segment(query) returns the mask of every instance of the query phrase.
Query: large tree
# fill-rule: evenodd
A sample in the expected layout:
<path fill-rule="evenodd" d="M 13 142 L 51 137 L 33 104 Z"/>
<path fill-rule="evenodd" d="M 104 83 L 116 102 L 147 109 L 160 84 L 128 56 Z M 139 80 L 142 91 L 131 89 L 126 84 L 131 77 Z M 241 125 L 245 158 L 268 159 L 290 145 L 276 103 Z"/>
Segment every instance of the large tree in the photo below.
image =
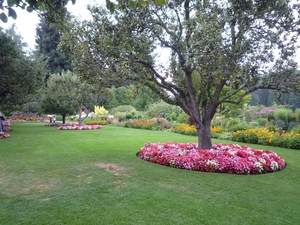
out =
<path fill-rule="evenodd" d="M 47 15 L 48 22 L 57 22 L 63 25 L 63 19 L 65 18 L 66 12 L 66 6 L 69 1 L 71 1 L 74 5 L 76 1 L 77 0 L 21 0 L 0 0 L 0 19 L 1 21 L 6 23 L 7 22 L 9 17 L 14 18 L 12 19 L 17 19 L 17 14 L 15 10 L 17 8 L 21 8 L 30 12 L 34 11 L 34 10 L 39 12 L 41 11 L 45 12 L 46 10 L 48 13 L 48 17 Z"/>
<path fill-rule="evenodd" d="M 63 29 L 56 24 L 52 24 L 49 26 L 47 19 L 48 12 L 43 15 L 44 16 L 40 16 L 40 22 L 36 29 L 36 49 L 38 53 L 43 55 L 47 57 L 48 67 L 50 74 L 60 73 L 63 71 L 68 71 L 68 70 L 72 71 L 71 60 L 66 57 L 63 53 L 57 50 L 57 46 L 60 41 L 60 34 Z"/>
<path fill-rule="evenodd" d="M 117 78 L 135 80 L 149 87 L 165 101 L 172 104 L 180 106 L 193 120 L 198 133 L 199 148 L 207 149 L 212 147 L 210 128 L 211 121 L 217 109 L 221 104 L 242 102 L 243 97 L 258 89 L 274 89 L 286 92 L 298 88 L 298 78 L 294 71 L 296 66 L 292 57 L 295 52 L 295 45 L 299 29 L 299 16 L 294 14 L 299 13 L 299 4 L 292 5 L 289 1 L 277 0 L 254 0 L 242 1 L 236 0 L 218 1 L 208 0 L 202 1 L 182 0 L 170 1 L 164 8 L 150 3 L 149 7 L 133 9 L 129 8 L 117 8 L 112 16 L 107 10 L 96 7 L 90 9 L 93 20 L 81 22 L 75 21 L 69 32 L 65 36 L 62 47 L 76 55 L 81 77 L 91 82 L 109 82 Z M 158 48 L 166 49 L 170 52 L 169 63 L 162 65 L 157 53 Z M 227 88 L 225 96 L 220 93 Z M 239 99 L 235 97 L 238 93 Z"/>
<path fill-rule="evenodd" d="M 47 18 L 49 22 L 59 22 L 63 27 L 63 21 L 66 11 L 66 6 L 68 3 L 70 1 L 75 5 L 76 0 L 4 0 L 0 0 L 0 20 L 3 22 L 7 22 L 9 17 L 15 19 L 17 18 L 17 14 L 15 10 L 18 7 L 28 11 L 28 12 L 32 12 L 33 10 L 38 11 L 46 11 L 50 14 Z M 113 13 L 116 6 L 123 7 L 130 7 L 134 8 L 138 6 L 141 7 L 145 7 L 149 5 L 149 0 L 141 0 L 137 1 L 127 0 L 118 0 L 116 1 L 106 0 L 106 7 Z M 156 5 L 162 5 L 166 4 L 166 0 L 155 0 Z"/>
<path fill-rule="evenodd" d="M 27 97 L 41 87 L 44 77 L 46 73 L 45 64 L 42 58 L 37 55 L 29 55 L 23 51 L 22 47 L 23 47 L 22 41 L 20 36 L 15 32 L 14 27 L 12 27 L 7 31 L 5 32 L 0 29 L 0 105 L 8 109 L 13 109 L 14 106 L 23 104 L 27 101 Z"/>

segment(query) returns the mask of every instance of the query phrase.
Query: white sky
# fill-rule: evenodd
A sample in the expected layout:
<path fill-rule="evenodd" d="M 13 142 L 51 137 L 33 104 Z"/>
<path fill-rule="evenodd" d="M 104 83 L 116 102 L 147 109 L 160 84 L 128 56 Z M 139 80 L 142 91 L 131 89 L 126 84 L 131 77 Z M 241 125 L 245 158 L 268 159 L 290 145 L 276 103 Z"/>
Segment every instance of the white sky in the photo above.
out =
<path fill-rule="evenodd" d="M 30 13 L 25 10 L 19 9 L 21 8 L 16 8 L 17 15 L 17 19 L 15 20 L 10 17 L 8 19 L 8 23 L 4 23 L 0 20 L 0 25 L 4 28 L 9 28 L 12 24 L 16 24 L 17 31 L 23 38 L 23 42 L 27 43 L 29 48 L 33 50 L 35 45 L 36 27 L 39 22 L 39 18 L 36 12 L 32 12 Z M 93 5 L 94 3 L 101 4 L 105 4 L 105 0 L 76 0 L 76 4 L 74 6 L 70 1 L 67 7 L 69 12 L 76 16 L 84 18 L 84 15 L 89 12 L 86 8 L 88 4 L 92 4 Z"/>

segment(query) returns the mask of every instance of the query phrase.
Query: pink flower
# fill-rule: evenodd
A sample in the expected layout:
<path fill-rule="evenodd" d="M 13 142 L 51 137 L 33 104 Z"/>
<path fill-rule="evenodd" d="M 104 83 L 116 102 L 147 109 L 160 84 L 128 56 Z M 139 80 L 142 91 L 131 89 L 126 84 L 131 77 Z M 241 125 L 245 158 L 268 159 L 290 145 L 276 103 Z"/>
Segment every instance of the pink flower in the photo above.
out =
<path fill-rule="evenodd" d="M 236 174 L 254 174 L 274 172 L 284 169 L 286 165 L 284 160 L 271 151 L 254 149 L 246 146 L 242 146 L 231 144 L 227 145 L 223 144 L 213 144 L 212 149 L 208 150 L 202 150 L 197 148 L 197 143 L 174 143 L 169 142 L 165 143 L 146 143 L 143 148 L 141 148 L 137 155 L 140 159 L 167 166 L 184 169 L 210 172 L 214 172 Z"/>
<path fill-rule="evenodd" d="M 0 139 L 7 138 L 11 136 L 5 132 L 0 132 Z"/>
<path fill-rule="evenodd" d="M 91 130 L 100 129 L 103 127 L 100 125 L 86 125 L 82 126 L 74 125 L 65 125 L 58 127 L 58 130 Z"/>

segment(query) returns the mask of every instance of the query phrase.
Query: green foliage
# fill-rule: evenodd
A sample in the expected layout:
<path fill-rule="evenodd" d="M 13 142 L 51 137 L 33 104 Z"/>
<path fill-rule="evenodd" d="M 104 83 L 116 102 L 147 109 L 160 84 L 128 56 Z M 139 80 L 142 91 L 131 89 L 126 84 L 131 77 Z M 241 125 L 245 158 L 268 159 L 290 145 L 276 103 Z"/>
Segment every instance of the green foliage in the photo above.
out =
<path fill-rule="evenodd" d="M 188 123 L 188 115 L 187 114 L 183 112 L 184 113 L 181 113 L 178 115 L 177 120 L 176 122 L 181 123 Z"/>
<path fill-rule="evenodd" d="M 275 0 L 265 1 L 260 5 L 253 1 L 247 1 L 242 3 L 238 1 L 217 1 L 213 2 L 209 1 L 185 1 L 184 8 L 182 2 L 171 2 L 163 7 L 152 4 L 142 9 L 133 7 L 115 7 L 116 13 L 112 15 L 108 10 L 100 7 L 90 7 L 92 18 L 85 21 L 74 21 L 70 24 L 71 28 L 66 32 L 61 45 L 63 49 L 74 55 L 81 77 L 92 83 L 121 84 L 130 81 L 138 82 L 148 87 L 164 101 L 172 105 L 178 105 L 191 116 L 195 123 L 202 129 L 202 141 L 198 143 L 201 148 L 211 148 L 211 137 L 205 133 L 218 107 L 232 113 L 231 104 L 241 104 L 247 95 L 259 89 L 271 88 L 286 91 L 292 89 L 299 90 L 298 78 L 294 71 L 296 66 L 293 62 L 293 53 L 295 52 L 298 29 L 296 25 L 300 20 L 293 8 L 297 8 L 299 3 L 290 4 L 286 1 Z M 159 54 L 155 54 L 160 47 L 170 52 L 167 63 L 162 62 Z M 272 54 L 275 48 L 279 50 L 281 59 L 274 61 Z M 165 112 L 148 112 L 151 117 L 156 116 L 165 117 Z M 279 37 L 289 36 L 289 41 L 282 43 Z M 136 2 L 130 0 L 130 6 L 135 6 Z M 272 74 L 269 70 L 271 64 Z"/>
<path fill-rule="evenodd" d="M 215 127 L 227 127 L 228 125 L 228 118 L 225 118 L 225 116 L 220 114 L 221 113 L 219 113 L 215 115 L 212 121 L 212 126 Z"/>
<path fill-rule="evenodd" d="M 167 116 L 165 115 L 173 114 L 171 113 L 178 115 L 182 113 L 183 113 L 182 109 L 178 106 L 171 105 L 162 101 L 159 101 L 159 102 L 149 105 L 147 111 L 146 110 L 146 115 L 149 117 L 161 117 L 165 118 Z"/>
<path fill-rule="evenodd" d="M 126 121 L 127 120 L 129 120 L 133 118 L 133 115 L 130 113 L 129 113 L 125 114 Z"/>
<path fill-rule="evenodd" d="M 240 123 L 236 123 L 231 126 L 230 126 L 225 130 L 229 131 L 233 131 L 244 130 L 252 128 L 252 126 L 246 123 L 238 122 Z M 231 121 L 233 121 L 232 119 Z"/>
<path fill-rule="evenodd" d="M 177 116 L 176 112 L 171 112 L 173 113 L 166 113 L 165 116 L 166 119 L 171 122 L 176 121 L 177 121 L 178 114 Z"/>
<path fill-rule="evenodd" d="M 296 121 L 299 122 L 300 122 L 300 108 L 297 108 L 295 111 L 296 117 Z"/>
<path fill-rule="evenodd" d="M 87 118 L 84 120 L 84 124 L 87 125 L 107 125 L 108 123 L 108 121 L 104 119 L 95 119 Z"/>
<path fill-rule="evenodd" d="M 120 88 L 115 88 L 114 90 L 115 94 L 115 98 L 118 103 L 118 105 L 131 105 L 133 104 L 133 100 L 131 96 L 131 90 L 129 88 L 123 87 L 118 87 Z"/>
<path fill-rule="evenodd" d="M 41 15 L 40 18 L 40 22 L 36 29 L 36 48 L 38 53 L 46 57 L 47 57 L 47 67 L 50 71 L 50 74 L 59 73 L 63 71 L 71 71 L 74 69 L 71 65 L 71 56 L 67 57 L 63 52 L 58 50 L 57 47 L 60 41 L 60 34 L 64 30 L 58 25 L 54 26 L 54 24 L 50 25 L 48 23 L 48 13 Z"/>
<path fill-rule="evenodd" d="M 247 105 L 242 112 L 243 117 L 245 118 L 246 122 L 250 122 L 256 119 L 257 117 L 256 113 L 260 111 L 263 107 L 261 106 L 257 106 L 259 105 L 255 106 Z"/>
<path fill-rule="evenodd" d="M 56 115 L 56 121 L 63 121 L 63 117 L 60 115 Z"/>
<path fill-rule="evenodd" d="M 65 73 L 60 74 L 62 75 L 57 74 L 53 74 L 50 78 L 47 83 L 47 87 L 45 90 L 45 95 L 49 98 L 54 100 L 58 106 L 60 108 L 77 111 L 79 115 L 79 124 L 81 124 L 84 119 L 88 116 L 88 114 L 98 102 L 98 96 L 101 96 L 101 90 L 99 90 L 93 86 L 87 83 L 82 81 L 74 74 L 70 72 Z M 81 117 L 83 111 L 86 116 Z"/>
<path fill-rule="evenodd" d="M 285 126 L 287 126 L 289 122 L 293 121 L 292 120 L 292 116 L 293 112 L 291 109 L 281 108 L 279 109 L 274 112 L 274 116 L 275 120 L 281 120 L 285 122 Z"/>
<path fill-rule="evenodd" d="M 265 118 L 259 118 L 256 120 L 259 124 L 259 126 L 263 126 L 267 123 L 267 119 Z"/>
<path fill-rule="evenodd" d="M 46 66 L 44 62 L 43 63 L 43 58 L 37 55 L 27 54 L 23 51 L 23 45 L 21 37 L 17 35 L 13 25 L 12 27 L 5 32 L 0 28 L 0 86 L 1 84 L 0 93 L 0 103 L 2 110 L 6 108 L 8 109 L 12 109 L 17 106 L 19 106 L 27 102 L 30 95 L 35 93 L 42 85 L 44 77 L 46 73 Z"/>
<path fill-rule="evenodd" d="M 291 131 L 292 132 L 297 133 L 295 134 L 300 134 L 300 126 L 296 126 L 292 128 Z"/>
<path fill-rule="evenodd" d="M 120 105 L 116 107 L 115 107 L 110 110 L 110 114 L 111 114 L 116 116 L 116 113 L 120 112 L 126 114 L 124 113 L 128 113 L 132 111 L 133 110 L 135 111 L 136 110 L 133 106 L 129 105 Z"/>
<path fill-rule="evenodd" d="M 230 129 L 230 127 L 240 124 L 242 122 L 240 118 L 231 118 L 230 117 L 228 126 Z"/>
<path fill-rule="evenodd" d="M 16 0 L 8 0 L 6 1 L 0 1 L 0 18 L 2 22 L 7 23 L 9 17 L 14 18 L 12 19 L 17 19 L 17 14 L 15 10 L 16 8 L 25 10 L 29 13 L 35 10 L 38 11 L 43 12 L 47 11 L 49 15 L 48 16 L 47 15 L 48 23 L 56 23 L 60 24 L 61 27 L 63 27 L 63 20 L 66 14 L 66 6 L 69 1 L 69 0 L 55 0 L 57 1 L 47 0 L 40 1 L 34 0 L 22 0 L 24 1 Z M 76 1 L 77 0 L 70 0 L 74 5 Z"/>

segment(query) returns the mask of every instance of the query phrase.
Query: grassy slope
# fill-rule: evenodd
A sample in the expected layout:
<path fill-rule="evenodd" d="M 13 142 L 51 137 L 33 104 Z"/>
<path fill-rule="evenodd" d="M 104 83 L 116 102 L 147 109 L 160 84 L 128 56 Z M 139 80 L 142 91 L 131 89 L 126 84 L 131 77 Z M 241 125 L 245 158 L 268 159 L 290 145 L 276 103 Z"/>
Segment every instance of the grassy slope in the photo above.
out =
<path fill-rule="evenodd" d="M 272 150 L 285 159 L 288 165 L 285 170 L 272 174 L 247 176 L 197 172 L 166 167 L 138 160 L 135 155 L 146 142 L 164 142 L 168 141 L 189 142 L 196 141 L 196 137 L 186 136 L 172 133 L 131 129 L 113 126 L 104 126 L 102 130 L 84 131 L 59 131 L 54 127 L 45 127 L 41 124 L 30 124 L 15 123 L 12 127 L 11 137 L 0 141 L 0 224 L 73 224 L 219 224 L 223 225 L 242 224 L 279 224 L 297 224 L 300 219 L 299 213 L 300 209 L 300 151 L 262 146 L 250 145 L 253 147 Z"/>

